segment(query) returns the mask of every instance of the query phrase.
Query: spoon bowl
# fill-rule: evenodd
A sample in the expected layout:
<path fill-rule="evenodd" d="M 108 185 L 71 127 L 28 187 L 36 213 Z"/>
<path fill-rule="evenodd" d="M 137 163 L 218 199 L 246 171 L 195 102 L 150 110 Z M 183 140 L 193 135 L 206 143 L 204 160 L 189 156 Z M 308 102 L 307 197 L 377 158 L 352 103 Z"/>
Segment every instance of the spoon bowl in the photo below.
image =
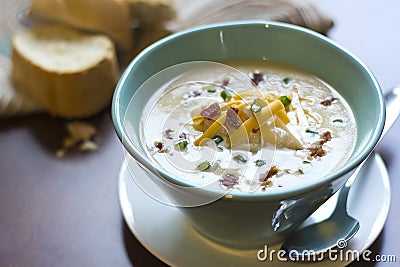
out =
<path fill-rule="evenodd" d="M 369 157 L 369 155 L 357 168 L 347 182 L 340 190 L 338 197 L 338 201 L 334 211 L 330 217 L 324 221 L 312 224 L 298 230 L 289 237 L 283 244 L 281 248 L 289 255 L 291 259 L 308 259 L 310 254 L 319 255 L 332 249 L 337 248 L 341 249 L 346 247 L 349 240 L 357 233 L 360 228 L 360 224 L 358 220 L 350 216 L 347 212 L 347 200 L 350 189 Z M 400 87 L 396 87 L 385 95 L 387 116 L 385 125 L 379 141 L 383 138 L 394 123 L 400 114 Z M 324 209 L 324 204 L 320 208 Z"/>
<path fill-rule="evenodd" d="M 360 224 L 358 220 L 352 217 L 342 208 L 336 208 L 334 213 L 327 220 L 314 224 L 308 226 L 301 229 L 293 235 L 282 245 L 282 249 L 286 251 L 291 258 L 298 259 L 307 259 L 311 254 L 318 255 L 327 251 L 330 249 L 337 248 L 341 249 L 346 247 L 349 240 L 357 233 L 360 228 Z M 339 195 L 339 199 L 348 199 L 343 197 Z"/>

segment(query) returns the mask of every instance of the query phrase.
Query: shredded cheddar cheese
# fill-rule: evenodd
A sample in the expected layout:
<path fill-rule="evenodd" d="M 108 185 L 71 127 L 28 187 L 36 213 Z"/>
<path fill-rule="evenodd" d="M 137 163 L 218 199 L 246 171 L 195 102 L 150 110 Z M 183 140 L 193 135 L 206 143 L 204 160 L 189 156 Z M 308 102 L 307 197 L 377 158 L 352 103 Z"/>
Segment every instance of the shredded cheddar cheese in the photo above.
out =
<path fill-rule="evenodd" d="M 214 120 L 208 128 L 204 129 L 204 123 L 207 118 L 204 117 L 200 114 L 195 115 L 192 119 L 193 120 L 194 128 L 204 132 L 201 136 L 195 140 L 194 145 L 199 146 L 206 139 L 211 139 L 223 128 L 228 128 L 224 126 L 228 120 L 240 120 L 240 126 L 236 127 L 230 127 L 230 131 L 228 134 L 228 139 L 231 146 L 245 142 L 249 140 L 249 135 L 256 130 L 262 128 L 266 133 L 268 140 L 273 142 L 271 129 L 264 129 L 267 127 L 274 127 L 274 123 L 266 123 L 274 116 L 273 122 L 278 121 L 280 126 L 286 129 L 285 125 L 290 122 L 286 109 L 282 101 L 280 101 L 278 96 L 271 94 L 266 94 L 261 97 L 256 97 L 248 93 L 243 93 L 241 94 L 235 94 L 231 101 L 222 104 L 220 116 Z M 234 109 L 237 114 L 236 118 L 231 118 L 227 117 L 228 109 Z M 256 104 L 257 109 L 251 108 Z"/>

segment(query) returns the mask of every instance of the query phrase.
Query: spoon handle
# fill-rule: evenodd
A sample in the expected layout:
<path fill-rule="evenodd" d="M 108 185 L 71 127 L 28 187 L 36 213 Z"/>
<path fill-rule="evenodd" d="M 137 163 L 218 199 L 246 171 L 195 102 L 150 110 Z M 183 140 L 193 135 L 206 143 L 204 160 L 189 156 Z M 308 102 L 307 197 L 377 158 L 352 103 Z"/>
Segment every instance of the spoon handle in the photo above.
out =
<path fill-rule="evenodd" d="M 378 143 L 382 140 L 389 130 L 394 124 L 400 114 L 400 86 L 397 86 L 390 91 L 385 95 L 386 109 L 386 119 L 384 127 L 380 138 Z M 347 206 L 347 196 L 352 185 L 371 154 L 371 152 L 364 161 L 356 168 L 354 172 L 341 189 L 339 193 L 337 206 L 344 208 L 340 210 L 347 210 L 346 204 Z"/>
<path fill-rule="evenodd" d="M 394 124 L 398 117 L 400 113 L 400 86 L 397 86 L 385 95 L 386 109 L 386 119 L 385 124 L 381 137 L 379 141 L 385 136 L 388 131 Z"/>

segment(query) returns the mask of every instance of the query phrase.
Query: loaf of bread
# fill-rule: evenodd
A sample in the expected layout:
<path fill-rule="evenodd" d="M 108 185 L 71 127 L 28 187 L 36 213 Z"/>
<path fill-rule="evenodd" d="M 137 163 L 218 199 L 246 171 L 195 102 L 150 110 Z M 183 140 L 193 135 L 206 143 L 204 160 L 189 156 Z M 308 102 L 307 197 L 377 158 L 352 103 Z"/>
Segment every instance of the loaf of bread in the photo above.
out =
<path fill-rule="evenodd" d="M 97 113 L 109 105 L 111 101 L 113 92 L 120 75 L 117 62 L 114 42 L 108 37 L 104 35 L 85 33 L 61 26 L 42 26 L 19 32 L 14 36 L 12 44 L 12 78 L 16 84 L 33 98 L 51 114 L 66 118 L 79 118 L 88 117 Z"/>
<path fill-rule="evenodd" d="M 135 26 L 135 47 L 133 55 L 137 54 L 146 47 L 152 43 L 172 33 L 166 26 L 168 22 L 176 18 L 176 10 L 174 6 L 173 0 L 123 0 L 125 4 L 129 7 L 130 15 Z"/>
<path fill-rule="evenodd" d="M 134 34 L 132 28 L 132 23 L 129 8 L 122 0 L 34 0 L 31 5 L 28 13 L 30 18 L 37 21 L 63 23 L 78 29 L 103 33 L 111 37 L 117 43 L 117 47 L 123 54 L 128 53 L 133 49 L 134 43 Z"/>
<path fill-rule="evenodd" d="M 141 27 L 151 27 L 149 28 L 163 27 L 163 23 L 176 17 L 176 12 L 173 6 L 173 0 L 123 0 L 128 4 L 130 12 L 132 19 L 137 21 Z"/>

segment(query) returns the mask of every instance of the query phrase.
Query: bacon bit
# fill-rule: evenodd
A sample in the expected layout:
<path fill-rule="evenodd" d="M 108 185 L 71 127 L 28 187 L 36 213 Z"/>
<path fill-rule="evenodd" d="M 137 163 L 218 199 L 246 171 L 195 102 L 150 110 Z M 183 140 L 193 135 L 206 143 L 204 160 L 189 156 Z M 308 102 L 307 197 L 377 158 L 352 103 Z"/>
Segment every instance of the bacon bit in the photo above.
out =
<path fill-rule="evenodd" d="M 259 128 L 253 128 L 252 131 L 252 133 L 257 133 L 259 130 Z"/>
<path fill-rule="evenodd" d="M 320 104 L 324 105 L 325 106 L 329 106 L 336 100 L 338 99 L 334 97 L 332 97 L 330 98 L 320 102 Z"/>
<path fill-rule="evenodd" d="M 310 153 L 309 156 L 312 157 L 316 158 L 317 157 L 321 157 L 326 155 L 326 151 L 323 148 L 321 144 L 313 144 L 312 146 L 307 149 L 311 152 Z"/>
<path fill-rule="evenodd" d="M 269 179 L 266 179 L 268 180 L 262 182 L 261 185 L 262 187 L 262 191 L 265 191 L 267 187 L 271 187 L 273 186 L 273 182 Z"/>
<path fill-rule="evenodd" d="M 164 153 L 168 152 L 168 148 L 164 147 L 164 146 L 163 142 L 157 141 L 155 141 L 154 144 L 155 148 L 159 150 L 156 152 L 160 153 Z"/>
<path fill-rule="evenodd" d="M 221 110 L 219 104 L 217 103 L 215 103 L 213 104 L 201 111 L 200 115 L 206 118 L 212 119 L 213 118 L 220 115 L 221 114 Z"/>
<path fill-rule="evenodd" d="M 320 145 L 322 145 L 326 143 L 332 139 L 332 137 L 331 132 L 328 131 L 324 132 L 321 136 L 321 140 L 319 142 Z"/>
<path fill-rule="evenodd" d="M 236 185 L 238 184 L 239 180 L 240 179 L 231 174 L 226 174 L 218 181 L 220 181 L 220 185 L 224 187 L 226 189 L 231 189 Z"/>
<path fill-rule="evenodd" d="M 157 149 L 162 150 L 163 146 L 163 143 L 161 142 L 156 141 L 154 144 L 156 148 L 159 148 Z"/>
<path fill-rule="evenodd" d="M 270 179 L 273 176 L 277 174 L 278 174 L 279 170 L 278 167 L 274 166 L 272 166 L 269 170 L 267 174 L 264 178 L 260 178 L 261 184 L 262 186 L 266 186 L 270 184 L 272 185 L 272 181 L 268 179 Z"/>
<path fill-rule="evenodd" d="M 183 95 L 182 99 L 185 100 L 189 100 L 189 99 L 197 97 L 202 95 L 202 91 L 201 91 L 197 89 L 193 89 L 195 90 L 191 90 L 188 94 Z"/>
<path fill-rule="evenodd" d="M 267 176 L 265 177 L 268 179 L 277 174 L 279 170 L 277 167 L 278 166 L 272 166 L 268 172 Z"/>
<path fill-rule="evenodd" d="M 239 113 L 239 109 L 234 107 L 231 107 L 231 109 L 233 109 L 237 115 Z"/>
<path fill-rule="evenodd" d="M 224 78 L 222 82 L 222 87 L 224 87 L 228 86 L 229 82 L 229 78 Z"/>
<path fill-rule="evenodd" d="M 234 109 L 230 108 L 227 111 L 226 116 L 226 120 L 225 124 L 226 124 L 237 129 L 241 126 L 242 122 L 238 116 Z"/>
<path fill-rule="evenodd" d="M 196 89 L 191 91 L 190 90 L 189 97 L 196 97 L 201 96 L 202 92 Z"/>
<path fill-rule="evenodd" d="M 271 187 L 273 186 L 273 182 L 270 178 L 277 174 L 278 174 L 279 170 L 277 166 L 272 166 L 269 170 L 265 177 L 260 179 L 261 181 L 262 191 L 265 191 L 267 187 Z"/>
<path fill-rule="evenodd" d="M 326 151 L 323 149 L 323 145 L 332 139 L 332 137 L 331 132 L 327 131 L 320 135 L 321 139 L 317 142 L 312 145 L 308 149 L 310 152 L 309 156 L 310 158 L 315 157 L 313 158 L 321 157 L 326 155 Z"/>
<path fill-rule="evenodd" d="M 173 134 L 174 130 L 170 129 L 166 129 L 164 132 L 163 136 L 167 139 L 173 139 Z"/>
<path fill-rule="evenodd" d="M 257 70 L 253 72 L 250 76 L 251 80 L 256 84 L 254 85 L 258 85 L 260 82 L 265 81 L 264 75 L 260 72 Z"/>

